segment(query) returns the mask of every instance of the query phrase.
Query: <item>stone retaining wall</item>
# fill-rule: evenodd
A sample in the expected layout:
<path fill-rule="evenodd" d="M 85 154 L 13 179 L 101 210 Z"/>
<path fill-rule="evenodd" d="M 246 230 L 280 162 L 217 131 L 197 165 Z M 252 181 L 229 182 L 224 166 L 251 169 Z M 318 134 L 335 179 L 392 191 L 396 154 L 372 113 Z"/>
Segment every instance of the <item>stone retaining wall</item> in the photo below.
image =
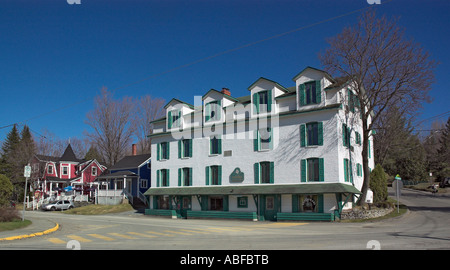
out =
<path fill-rule="evenodd" d="M 378 209 L 373 209 L 369 210 L 361 209 L 354 209 L 350 211 L 345 211 L 341 213 L 341 218 L 342 220 L 355 219 L 368 219 L 380 217 L 386 215 L 390 213 L 395 209 L 391 208 L 380 208 Z"/>

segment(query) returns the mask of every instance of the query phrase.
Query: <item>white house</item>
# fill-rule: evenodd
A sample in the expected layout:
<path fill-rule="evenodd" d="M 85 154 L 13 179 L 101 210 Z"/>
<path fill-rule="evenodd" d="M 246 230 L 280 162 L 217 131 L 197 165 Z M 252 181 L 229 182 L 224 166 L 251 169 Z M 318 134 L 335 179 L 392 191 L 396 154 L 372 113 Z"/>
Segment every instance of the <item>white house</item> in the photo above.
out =
<path fill-rule="evenodd" d="M 351 207 L 362 187 L 362 130 L 359 107 L 353 96 L 350 83 L 343 79 L 335 79 L 322 70 L 307 67 L 293 78 L 296 87 L 286 88 L 274 81 L 261 77 L 248 87 L 249 96 L 233 98 L 227 88 L 220 91 L 212 89 L 201 97 L 196 97 L 194 105 L 173 98 L 165 107 L 167 116 L 152 122 L 154 130 L 150 136 L 152 140 L 152 161 L 151 186 L 144 195 L 149 196 L 150 205 L 145 214 L 154 215 L 169 215 L 187 218 L 193 217 L 246 218 L 257 220 L 332 220 L 340 215 L 342 209 Z M 373 143 L 369 145 L 369 167 L 374 168 Z"/>

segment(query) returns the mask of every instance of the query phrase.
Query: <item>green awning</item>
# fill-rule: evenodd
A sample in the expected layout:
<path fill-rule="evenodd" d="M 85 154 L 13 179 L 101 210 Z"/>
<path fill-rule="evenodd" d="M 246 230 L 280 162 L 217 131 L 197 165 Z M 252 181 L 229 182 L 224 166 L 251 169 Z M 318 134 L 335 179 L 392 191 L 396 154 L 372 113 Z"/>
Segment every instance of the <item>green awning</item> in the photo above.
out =
<path fill-rule="evenodd" d="M 352 185 L 343 183 L 302 183 L 300 184 L 283 184 L 279 185 L 269 184 L 265 184 L 241 186 L 213 186 L 191 187 L 164 187 L 150 188 L 143 194 L 148 196 L 163 195 L 237 195 L 260 194 L 321 194 L 344 193 L 361 194 L 361 192 Z"/>

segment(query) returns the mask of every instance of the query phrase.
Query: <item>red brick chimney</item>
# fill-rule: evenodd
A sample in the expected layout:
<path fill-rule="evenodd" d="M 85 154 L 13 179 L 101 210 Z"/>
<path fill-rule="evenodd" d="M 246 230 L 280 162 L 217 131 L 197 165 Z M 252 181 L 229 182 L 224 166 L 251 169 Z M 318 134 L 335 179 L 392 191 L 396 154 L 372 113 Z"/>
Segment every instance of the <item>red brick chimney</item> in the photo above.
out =
<path fill-rule="evenodd" d="M 222 93 L 226 95 L 231 96 L 231 94 L 228 88 L 222 88 L 221 94 Z"/>
<path fill-rule="evenodd" d="M 137 145 L 136 144 L 132 144 L 132 155 L 135 156 L 137 155 Z"/>

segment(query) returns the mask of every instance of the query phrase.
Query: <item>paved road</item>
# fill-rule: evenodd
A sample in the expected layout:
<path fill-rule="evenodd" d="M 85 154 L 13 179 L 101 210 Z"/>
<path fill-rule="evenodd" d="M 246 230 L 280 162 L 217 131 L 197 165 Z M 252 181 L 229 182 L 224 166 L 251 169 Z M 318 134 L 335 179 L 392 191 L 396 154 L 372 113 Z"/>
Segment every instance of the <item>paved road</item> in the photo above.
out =
<path fill-rule="evenodd" d="M 67 215 L 56 212 L 27 212 L 25 217 L 35 219 L 47 219 L 59 223 L 61 229 L 48 235 L 13 241 L 0 241 L 0 249 L 15 249 L 40 250 L 67 249 L 68 244 L 86 250 L 113 250 L 122 249 L 145 250 L 299 250 L 308 249 L 332 250 L 341 249 L 352 250 L 357 249 L 362 250 L 367 248 L 368 243 L 373 243 L 381 249 L 450 249 L 450 194 L 433 196 L 429 193 L 405 190 L 400 200 L 411 208 L 409 212 L 401 217 L 377 222 L 352 223 L 298 222 L 264 222 L 217 220 L 200 220 L 196 219 L 178 220 L 145 216 L 130 212 L 112 215 L 90 216 Z"/>

